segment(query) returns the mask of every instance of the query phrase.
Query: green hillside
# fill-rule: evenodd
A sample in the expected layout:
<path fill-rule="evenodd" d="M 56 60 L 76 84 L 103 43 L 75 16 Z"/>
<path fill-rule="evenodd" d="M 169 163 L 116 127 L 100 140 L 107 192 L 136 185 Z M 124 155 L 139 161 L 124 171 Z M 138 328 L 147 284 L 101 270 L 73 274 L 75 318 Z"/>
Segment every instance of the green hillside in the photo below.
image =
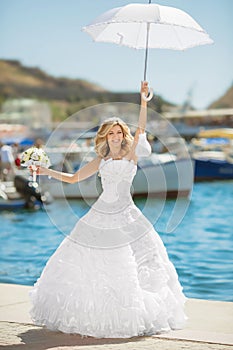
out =
<path fill-rule="evenodd" d="M 10 98 L 33 98 L 46 101 L 50 104 L 53 116 L 53 120 L 62 120 L 74 113 L 82 109 L 96 104 L 110 102 L 118 102 L 139 103 L 139 93 L 113 93 L 104 89 L 100 86 L 96 85 L 84 80 L 63 78 L 56 78 L 46 73 L 39 68 L 23 66 L 19 61 L 13 60 L 0 60 L 0 104 Z M 159 112 L 163 106 L 172 105 L 158 96 L 150 102 L 150 106 Z"/>

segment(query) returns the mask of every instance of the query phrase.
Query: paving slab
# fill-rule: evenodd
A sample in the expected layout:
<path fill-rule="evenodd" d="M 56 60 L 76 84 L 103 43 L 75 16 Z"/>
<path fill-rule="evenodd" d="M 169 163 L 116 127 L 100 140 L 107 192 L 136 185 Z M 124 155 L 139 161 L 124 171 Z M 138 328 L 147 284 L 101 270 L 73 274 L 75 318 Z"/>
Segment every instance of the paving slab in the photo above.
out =
<path fill-rule="evenodd" d="M 0 284 L 0 347 L 9 350 L 15 350 L 20 349 L 27 350 L 45 350 L 49 349 L 58 350 L 74 349 L 91 350 L 95 349 L 122 350 L 178 350 L 182 349 L 205 350 L 211 349 L 222 350 L 232 349 L 233 341 L 233 302 L 210 301 L 197 299 L 189 299 L 185 305 L 186 313 L 189 318 L 186 326 L 184 329 L 149 337 L 138 337 L 127 339 L 99 339 L 77 335 L 64 334 L 60 332 L 53 332 L 41 327 L 33 325 L 29 316 L 30 304 L 28 294 L 31 287 L 27 286 L 8 284 Z"/>
<path fill-rule="evenodd" d="M 229 350 L 233 347 L 229 345 L 208 343 L 174 339 L 166 339 L 151 337 L 137 337 L 129 339 L 98 339 L 90 337 L 82 337 L 78 335 L 70 335 L 59 332 L 53 332 L 36 326 L 16 323 L 0 322 L 0 333 L 1 335 L 0 348 L 6 350 L 87 350 Z"/>

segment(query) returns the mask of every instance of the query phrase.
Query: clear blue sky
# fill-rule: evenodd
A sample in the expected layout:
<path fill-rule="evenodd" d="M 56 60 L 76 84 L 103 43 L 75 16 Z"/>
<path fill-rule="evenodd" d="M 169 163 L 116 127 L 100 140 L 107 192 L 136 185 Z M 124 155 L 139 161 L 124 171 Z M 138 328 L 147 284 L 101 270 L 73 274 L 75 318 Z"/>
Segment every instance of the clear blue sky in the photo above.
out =
<path fill-rule="evenodd" d="M 95 43 L 87 34 L 82 32 L 81 28 L 89 23 L 100 14 L 112 8 L 122 6 L 131 2 L 126 0 L 12 0 L 0 0 L 0 58 L 9 59 L 19 59 L 24 65 L 40 67 L 48 73 L 57 77 L 62 76 L 73 78 L 82 78 L 98 84 L 111 91 L 137 91 L 143 75 L 143 67 L 144 55 L 143 51 L 126 48 L 104 43 Z M 231 86 L 233 78 L 232 62 L 233 52 L 233 29 L 232 24 L 233 0 L 152 0 L 152 2 L 162 5 L 177 7 L 188 12 L 209 34 L 216 44 L 198 47 L 182 52 L 167 50 L 150 50 L 149 59 L 148 79 L 157 93 L 174 103 L 182 103 L 186 97 L 188 90 L 193 86 L 193 105 L 197 108 L 204 108 L 214 100 L 222 95 Z M 144 0 L 132 0 L 136 3 L 148 3 Z"/>

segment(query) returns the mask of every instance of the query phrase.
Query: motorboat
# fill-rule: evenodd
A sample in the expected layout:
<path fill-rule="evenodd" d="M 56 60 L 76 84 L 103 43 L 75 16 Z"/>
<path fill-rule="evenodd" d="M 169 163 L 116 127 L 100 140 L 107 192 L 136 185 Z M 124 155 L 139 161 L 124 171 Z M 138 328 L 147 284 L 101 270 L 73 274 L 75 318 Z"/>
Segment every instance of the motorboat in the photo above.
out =
<path fill-rule="evenodd" d="M 44 203 L 50 203 L 51 199 L 50 195 L 47 191 L 43 193 L 37 183 L 34 183 L 25 177 L 21 175 L 15 175 L 12 181 L 0 181 L 0 210 L 5 210 L 28 209 L 34 209 L 41 208 Z"/>
<path fill-rule="evenodd" d="M 13 182 L 11 181 L 3 181 L 5 182 L 0 182 L 0 210 L 10 210 L 21 209 L 25 207 L 26 206 L 26 202 L 24 197 L 22 196 L 17 192 Z"/>
<path fill-rule="evenodd" d="M 138 162 L 138 170 L 132 185 L 132 194 L 134 197 L 143 196 L 149 196 L 169 198 L 184 197 L 188 197 L 192 189 L 193 183 L 193 176 L 194 172 L 192 160 L 188 157 L 181 156 L 167 152 L 160 154 L 154 152 L 148 158 L 140 158 Z M 97 173 L 87 179 L 78 183 L 70 184 L 58 181 L 54 179 L 49 179 L 44 176 L 40 178 L 40 184 L 44 190 L 48 190 L 53 198 L 65 198 L 69 199 L 82 198 L 97 198 L 102 191 L 101 180 Z M 94 148 L 85 149 L 81 150 L 73 146 L 68 152 L 66 148 L 59 147 L 46 149 L 46 152 L 49 156 L 54 169 L 61 170 L 66 172 L 73 173 L 80 167 L 95 157 Z"/>
<path fill-rule="evenodd" d="M 229 154 L 222 151 L 202 151 L 198 152 L 195 152 L 192 157 L 195 162 L 195 171 L 194 175 L 195 181 L 226 180 L 233 180 L 233 157 Z"/>
<path fill-rule="evenodd" d="M 192 158 L 195 162 L 195 172 L 194 176 L 196 181 L 226 180 L 233 180 L 233 129 L 228 129 L 225 128 L 221 129 L 204 130 L 197 135 L 197 138 L 193 139 L 190 145 L 190 150 L 192 154 Z"/>

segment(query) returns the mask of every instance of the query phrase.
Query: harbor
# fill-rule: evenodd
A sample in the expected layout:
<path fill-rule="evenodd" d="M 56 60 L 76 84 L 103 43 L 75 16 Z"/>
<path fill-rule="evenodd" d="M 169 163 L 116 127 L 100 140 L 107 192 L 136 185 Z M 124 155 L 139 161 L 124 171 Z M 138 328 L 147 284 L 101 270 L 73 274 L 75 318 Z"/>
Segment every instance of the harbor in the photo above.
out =
<path fill-rule="evenodd" d="M 231 258 L 232 251 L 231 238 L 233 185 L 232 138 L 232 110 L 221 110 L 222 115 L 217 114 L 222 122 L 222 128 L 216 128 L 216 113 L 211 112 L 190 114 L 180 117 L 176 114 L 165 117 L 149 111 L 147 136 L 152 148 L 152 154 L 148 157 L 139 159 L 137 172 L 131 191 L 137 205 L 159 233 L 177 270 L 187 297 L 210 300 L 232 301 Z M 35 183 L 27 169 L 15 164 L 13 173 L 8 169 L 2 173 L 0 198 L 1 220 L 2 225 L 1 246 L 5 248 L 1 255 L 1 282 L 32 285 L 40 274 L 47 260 L 65 236 L 69 234 L 75 224 L 90 208 L 102 191 L 99 173 L 78 184 L 66 184 L 44 176 L 38 177 Z M 38 117 L 35 113 L 35 124 L 31 119 L 31 127 L 26 131 L 13 124 L 0 124 L 2 139 L 10 148 L 18 141 L 17 159 L 21 157 L 22 152 L 34 144 L 44 149 L 48 155 L 53 169 L 73 173 L 95 157 L 93 140 L 96 133 L 91 129 L 96 125 L 89 121 L 88 129 L 77 129 L 81 126 L 75 121 L 78 117 L 83 120 L 95 113 L 101 115 L 110 111 L 115 114 L 130 109 L 128 104 L 105 104 L 101 107 L 94 107 L 79 113 L 52 129 L 46 123 L 46 129 L 36 129 Z M 138 107 L 130 105 L 131 112 L 128 116 L 128 121 L 134 131 L 133 119 Z M 196 121 L 202 126 L 195 131 L 188 126 Z M 25 103 L 31 114 L 32 103 Z M 40 114 L 46 108 L 41 110 L 36 103 L 36 110 Z M 16 262 L 17 269 L 12 268 Z M 35 138 L 42 135 L 43 139 Z M 7 118 L 3 112 L 2 118 Z M 31 244 L 34 248 L 32 255 Z M 221 241 L 221 249 L 218 248 Z"/>
<path fill-rule="evenodd" d="M 136 204 L 150 221 L 160 235 L 177 270 L 186 295 L 190 298 L 223 301 L 232 301 L 232 242 L 231 230 L 232 224 L 233 173 L 232 151 L 233 149 L 232 109 L 215 112 L 211 111 L 193 113 L 179 116 L 175 113 L 164 116 L 149 110 L 147 135 L 152 148 L 152 154 L 148 157 L 139 159 L 137 172 L 132 185 L 131 192 Z M 25 285 L 33 285 L 41 272 L 51 254 L 70 232 L 77 222 L 90 208 L 102 191 L 101 179 L 98 173 L 77 184 L 63 183 L 45 176 L 37 177 L 36 183 L 26 168 L 15 164 L 13 173 L 8 168 L 2 174 L 0 198 L 1 234 L 1 268 L 0 282 Z M 40 109 L 37 102 L 35 111 L 32 102 L 21 101 L 29 110 L 28 119 L 33 110 L 35 118 L 27 132 L 14 124 L 0 124 L 1 138 L 10 148 L 18 141 L 17 162 L 23 151 L 32 146 L 42 147 L 48 155 L 53 169 L 73 173 L 95 157 L 94 147 L 95 123 L 91 122 L 91 115 L 104 115 L 108 112 L 119 114 L 128 111 L 128 121 L 134 131 L 134 119 L 139 107 L 126 104 L 105 104 L 82 111 L 60 124 L 52 127 L 47 124 L 45 130 L 38 126 L 38 115 L 45 111 L 48 118 L 48 111 L 44 106 Z M 77 118 L 88 121 L 87 129 L 81 129 L 82 125 L 76 122 Z M 23 114 L 17 116 L 18 121 L 27 116 L 25 109 L 21 108 Z M 222 124 L 220 128 L 216 128 L 216 114 Z M 190 126 L 198 122 L 200 127 L 194 131 Z M 8 116 L 16 117 L 13 105 L 13 112 L 8 112 Z M 5 111 L 0 117 L 6 118 Z"/>
<path fill-rule="evenodd" d="M 51 2 L 33 4 L 28 0 L 22 2 L 2 0 L 0 7 L 3 19 L 0 24 L 2 34 L 2 53 L 0 59 L 0 342 L 0 348 L 10 350 L 93 350 L 181 350 L 230 350 L 233 345 L 233 255 L 232 219 L 233 193 L 233 91 L 231 66 L 232 46 L 231 16 L 233 5 L 226 0 L 213 6 L 212 0 L 175 3 L 171 0 L 120 2 L 113 1 L 94 3 L 61 0 L 56 6 Z"/>
<path fill-rule="evenodd" d="M 194 181 L 233 180 L 233 156 L 232 109 L 216 110 L 211 110 L 182 114 L 175 112 L 159 114 L 155 111 L 149 109 L 148 118 L 148 126 L 146 132 L 152 148 L 152 155 L 138 160 L 138 170 L 133 185 L 132 193 L 134 197 L 149 196 L 167 198 L 190 197 Z M 61 170 L 73 173 L 88 162 L 95 158 L 94 143 L 95 131 L 106 113 L 110 116 L 123 114 L 127 116 L 126 120 L 134 133 L 135 129 L 135 116 L 138 112 L 138 106 L 125 103 L 112 103 L 94 106 L 74 114 L 58 125 L 49 122 L 47 109 L 44 118 L 48 119 L 45 127 L 41 128 L 37 121 L 44 109 L 44 104 L 39 108 L 37 103 L 22 100 L 12 105 L 13 111 L 1 113 L 0 118 L 5 123 L 7 119 L 11 120 L 11 124 L 0 124 L 0 137 L 8 148 L 18 144 L 17 157 L 18 162 L 23 151 L 37 142 L 41 143 L 38 147 L 44 148 L 51 159 L 51 169 Z M 15 182 L 12 186 L 3 182 L 4 176 L 1 176 L 1 199 L 0 207 L 5 208 L 10 204 L 9 199 L 21 199 L 26 196 L 25 206 L 32 207 L 36 199 L 42 203 L 51 201 L 49 197 L 74 199 L 81 198 L 97 198 L 101 191 L 101 182 L 98 174 L 80 183 L 79 186 L 63 184 L 43 177 L 39 180 L 41 187 L 33 190 L 33 185 L 26 183 L 28 172 L 19 166 L 14 166 L 15 177 L 8 175 L 8 180 Z M 32 112 L 35 116 L 35 120 L 31 120 L 31 126 L 26 130 L 13 123 L 17 114 L 17 121 L 24 120 L 26 114 L 29 119 Z M 13 185 L 22 196 L 13 195 Z M 91 119 L 93 115 L 99 118 L 98 124 Z M 87 120 L 80 125 L 77 119 Z M 41 191 L 41 199 L 34 193 Z M 221 123 L 221 127 L 216 129 L 216 124 Z M 16 112 L 20 107 L 23 113 Z M 13 206 L 17 207 L 17 201 L 15 205 L 11 200 Z M 193 124 L 199 125 L 193 129 Z M 5 106 L 9 109 L 8 102 Z"/>

